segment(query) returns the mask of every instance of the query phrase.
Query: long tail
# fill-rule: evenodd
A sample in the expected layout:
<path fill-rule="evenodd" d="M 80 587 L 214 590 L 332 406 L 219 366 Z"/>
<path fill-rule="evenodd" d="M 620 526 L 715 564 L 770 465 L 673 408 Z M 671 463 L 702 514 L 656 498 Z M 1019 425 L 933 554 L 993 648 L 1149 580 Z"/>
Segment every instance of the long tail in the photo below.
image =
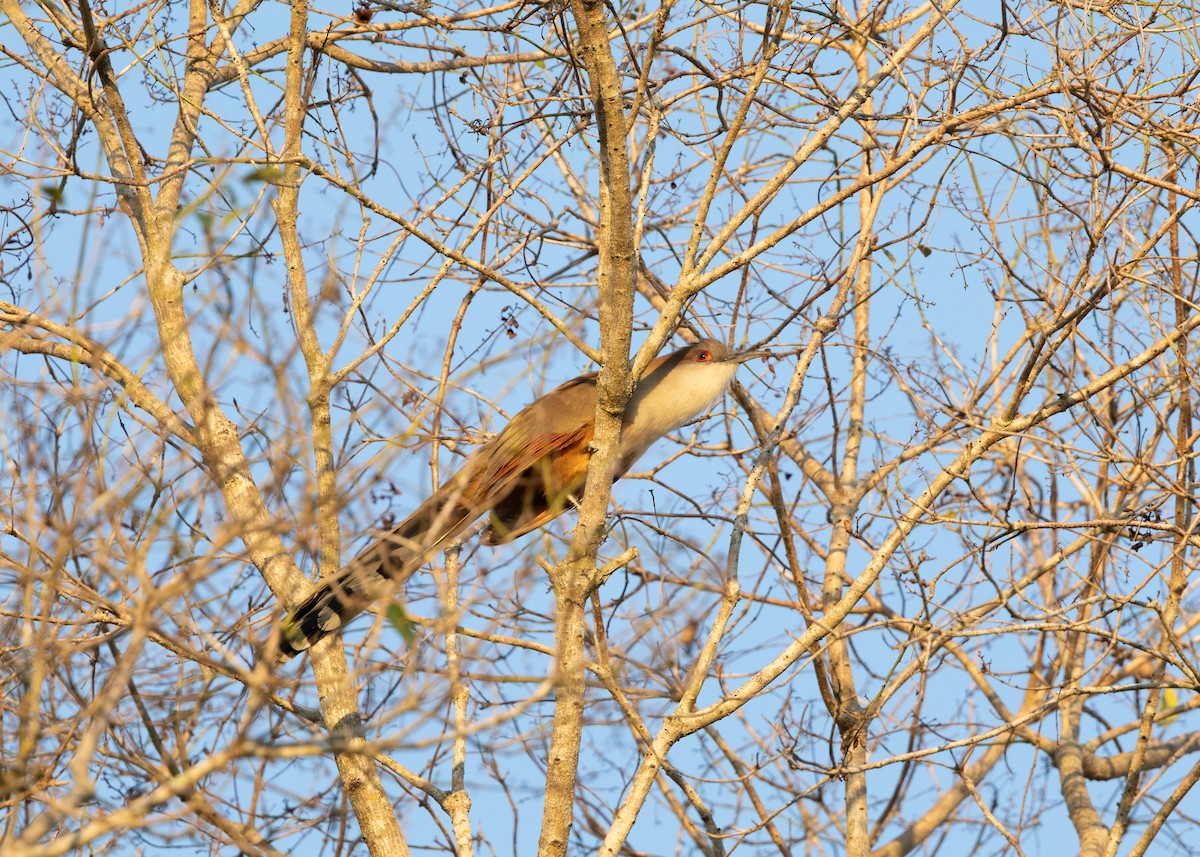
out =
<path fill-rule="evenodd" d="M 278 661 L 285 662 L 326 636 L 338 630 L 377 600 L 392 593 L 438 549 L 470 526 L 483 511 L 464 501 L 462 480 L 452 477 L 402 523 L 378 539 L 289 613 L 283 622 Z"/>

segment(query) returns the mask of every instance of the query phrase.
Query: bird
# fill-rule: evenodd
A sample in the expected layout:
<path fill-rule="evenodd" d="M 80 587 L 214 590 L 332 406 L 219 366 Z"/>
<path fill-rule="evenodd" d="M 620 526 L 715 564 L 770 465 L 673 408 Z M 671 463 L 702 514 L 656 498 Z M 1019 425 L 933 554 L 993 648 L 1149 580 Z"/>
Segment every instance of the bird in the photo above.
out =
<path fill-rule="evenodd" d="M 485 443 L 405 520 L 384 534 L 310 594 L 282 620 L 278 660 L 284 663 L 343 626 L 374 602 L 393 592 L 432 556 L 487 513 L 490 519 L 481 539 L 484 545 L 501 545 L 537 529 L 562 514 L 584 492 L 594 433 L 598 374 L 593 372 L 566 382 L 520 410 L 494 438 Z M 720 341 L 705 339 L 652 360 L 640 379 L 624 411 L 620 441 L 620 457 L 614 480 L 623 476 L 656 441 L 704 413 L 724 395 L 741 363 L 769 354 L 758 350 L 735 352 Z"/>

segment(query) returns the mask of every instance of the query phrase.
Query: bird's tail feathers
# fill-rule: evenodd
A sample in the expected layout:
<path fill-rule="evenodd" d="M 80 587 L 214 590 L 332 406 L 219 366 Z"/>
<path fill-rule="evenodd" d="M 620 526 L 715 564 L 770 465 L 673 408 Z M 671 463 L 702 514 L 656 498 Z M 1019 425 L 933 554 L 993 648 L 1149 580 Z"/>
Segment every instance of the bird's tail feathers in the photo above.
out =
<path fill-rule="evenodd" d="M 291 611 L 282 623 L 279 662 L 287 661 L 329 634 L 337 631 L 374 602 L 394 592 L 436 551 L 465 530 L 479 514 L 463 501 L 463 489 L 455 480 L 450 480 L 400 524 L 374 542 Z"/>

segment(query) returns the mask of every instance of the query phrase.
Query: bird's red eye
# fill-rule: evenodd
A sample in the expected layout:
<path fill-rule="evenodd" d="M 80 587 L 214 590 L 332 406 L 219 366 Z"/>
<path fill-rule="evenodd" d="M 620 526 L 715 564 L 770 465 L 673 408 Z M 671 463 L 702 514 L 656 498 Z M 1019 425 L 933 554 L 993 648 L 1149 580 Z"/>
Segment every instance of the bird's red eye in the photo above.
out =
<path fill-rule="evenodd" d="M 711 351 L 707 350 L 702 350 L 697 353 L 696 358 L 695 358 L 697 362 L 707 362 L 712 359 L 712 355 Z"/>

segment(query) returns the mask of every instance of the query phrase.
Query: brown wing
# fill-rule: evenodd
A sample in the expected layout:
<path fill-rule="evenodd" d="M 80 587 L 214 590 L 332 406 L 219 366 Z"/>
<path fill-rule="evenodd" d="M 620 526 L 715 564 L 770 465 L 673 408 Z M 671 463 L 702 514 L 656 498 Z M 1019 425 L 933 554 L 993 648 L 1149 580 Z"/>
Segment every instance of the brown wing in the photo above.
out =
<path fill-rule="evenodd" d="M 582 489 L 590 456 L 596 401 L 596 375 L 590 374 L 567 382 L 517 414 L 496 439 L 478 454 L 486 462 L 467 491 L 479 508 L 491 508 L 491 530 L 484 535 L 484 543 L 502 544 L 541 526 L 563 512 Z"/>

